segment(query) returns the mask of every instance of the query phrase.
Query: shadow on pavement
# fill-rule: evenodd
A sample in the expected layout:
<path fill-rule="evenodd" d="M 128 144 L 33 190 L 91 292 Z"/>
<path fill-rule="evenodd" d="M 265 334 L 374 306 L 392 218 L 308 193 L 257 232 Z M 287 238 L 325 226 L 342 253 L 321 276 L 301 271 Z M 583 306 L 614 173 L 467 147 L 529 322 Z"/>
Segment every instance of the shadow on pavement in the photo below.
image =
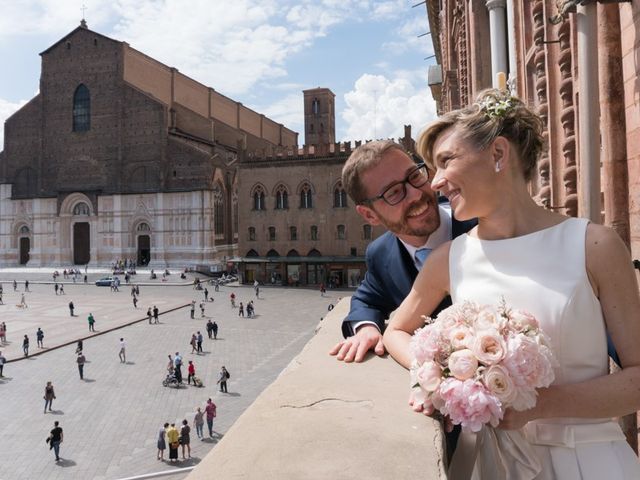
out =
<path fill-rule="evenodd" d="M 88 378 L 84 378 L 83 381 L 87 383 L 92 383 L 96 381 L 95 379 Z"/>
<path fill-rule="evenodd" d="M 241 396 L 241 394 L 237 392 L 217 392 L 222 394 L 224 394 L 223 393 L 228 396 L 233 397 L 237 397 Z"/>
<path fill-rule="evenodd" d="M 47 413 L 51 414 L 56 415 L 64 415 L 64 412 L 61 410 L 51 410 Z"/>
<path fill-rule="evenodd" d="M 55 465 L 62 467 L 72 467 L 77 465 L 76 462 L 70 459 L 59 458 L 61 459 L 55 463 L 57 464 Z"/>
<path fill-rule="evenodd" d="M 135 362 L 130 361 L 126 361 L 125 364 L 128 365 L 135 365 Z"/>
<path fill-rule="evenodd" d="M 12 380 L 13 378 L 14 377 L 3 376 L 1 377 L 0 378 L 0 384 L 6 383 Z"/>

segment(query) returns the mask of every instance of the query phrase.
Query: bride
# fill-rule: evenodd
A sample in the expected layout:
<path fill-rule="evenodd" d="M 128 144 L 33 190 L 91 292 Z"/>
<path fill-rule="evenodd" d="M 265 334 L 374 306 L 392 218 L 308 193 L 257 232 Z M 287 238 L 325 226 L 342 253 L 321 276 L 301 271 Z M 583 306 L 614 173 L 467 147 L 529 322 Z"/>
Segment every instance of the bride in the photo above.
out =
<path fill-rule="evenodd" d="M 554 385 L 539 391 L 536 407 L 522 412 L 507 409 L 498 429 L 519 430 L 535 452 L 537 468 L 525 478 L 540 479 L 640 479 L 640 464 L 614 418 L 640 410 L 640 296 L 629 252 L 617 234 L 609 228 L 578 218 L 566 217 L 539 207 L 532 199 L 527 188 L 542 147 L 541 120 L 519 100 L 500 90 L 481 91 L 475 105 L 445 114 L 422 132 L 417 149 L 436 172 L 431 187 L 447 196 L 458 220 L 478 218 L 478 227 L 431 252 L 410 293 L 391 320 L 383 338 L 386 348 L 401 365 L 410 367 L 409 341 L 413 332 L 424 324 L 421 315 L 431 313 L 445 295 L 450 294 L 454 303 L 467 300 L 496 305 L 502 297 L 510 307 L 531 311 L 549 337 L 557 362 Z M 489 478 L 480 461 L 491 445 L 481 442 L 467 450 L 470 433 L 463 433 L 451 466 L 456 478 Z M 607 334 L 611 336 L 623 368 L 620 372 L 608 375 Z M 507 463 L 512 459 L 509 452 L 500 452 Z M 413 202 L 415 191 L 403 201 Z"/>

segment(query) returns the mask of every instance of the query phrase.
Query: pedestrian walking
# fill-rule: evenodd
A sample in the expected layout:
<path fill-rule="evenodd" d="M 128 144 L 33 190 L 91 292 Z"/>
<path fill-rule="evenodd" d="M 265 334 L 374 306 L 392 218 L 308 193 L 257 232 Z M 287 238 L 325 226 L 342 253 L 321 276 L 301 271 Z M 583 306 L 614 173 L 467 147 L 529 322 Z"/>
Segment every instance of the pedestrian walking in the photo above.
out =
<path fill-rule="evenodd" d="M 239 305 L 238 316 L 244 317 L 244 307 L 242 302 L 241 301 Z"/>
<path fill-rule="evenodd" d="M 36 333 L 37 343 L 38 348 L 44 348 L 43 345 L 44 333 L 40 327 L 39 327 Z"/>
<path fill-rule="evenodd" d="M 2 344 L 6 343 L 6 331 L 7 331 L 5 322 L 2 322 L 0 325 L 0 341 Z"/>
<path fill-rule="evenodd" d="M 190 385 L 193 378 L 194 384 L 194 386 L 196 386 L 195 379 L 195 366 L 192 360 L 188 361 L 188 385 Z"/>
<path fill-rule="evenodd" d="M 70 313 L 70 316 L 74 317 L 74 311 L 75 307 L 72 301 L 70 301 L 68 305 Z"/>
<path fill-rule="evenodd" d="M 59 286 L 56 282 L 54 286 L 55 294 L 56 295 L 58 295 L 58 292 Z"/>
<path fill-rule="evenodd" d="M 192 348 L 191 354 L 197 352 L 197 339 L 196 334 L 192 334 L 191 341 L 190 339 L 190 344 Z"/>
<path fill-rule="evenodd" d="M 260 289 L 259 287 L 256 287 L 255 290 L 256 299 L 259 299 L 259 295 Z"/>
<path fill-rule="evenodd" d="M 13 287 L 14 291 L 17 291 L 17 283 L 15 279 L 13 282 Z"/>
<path fill-rule="evenodd" d="M 88 284 L 88 278 L 86 274 L 84 276 L 84 283 L 87 284 Z"/>
<path fill-rule="evenodd" d="M 210 339 L 212 339 L 213 329 L 213 323 L 211 319 L 210 319 L 207 321 L 206 328 L 209 340 Z"/>
<path fill-rule="evenodd" d="M 220 392 L 224 393 L 228 393 L 227 390 L 227 382 L 229 378 L 230 380 L 230 374 L 225 367 L 223 365 L 219 374 L 219 378 L 217 382 L 220 386 Z"/>
<path fill-rule="evenodd" d="M 4 365 L 6 362 L 6 358 L 3 356 L 1 350 L 0 353 L 0 378 L 3 377 L 3 369 Z"/>
<path fill-rule="evenodd" d="M 22 345 L 23 351 L 25 357 L 28 357 L 29 349 L 29 339 L 27 334 L 25 334 L 24 337 Z"/>
<path fill-rule="evenodd" d="M 77 354 L 83 351 L 83 341 L 81 340 L 80 339 L 77 343 L 77 347 L 75 353 Z"/>
<path fill-rule="evenodd" d="M 324 296 L 326 292 L 326 288 L 324 283 L 323 281 L 320 285 L 320 291 L 321 297 L 325 297 Z"/>
<path fill-rule="evenodd" d="M 167 441 L 169 445 L 169 459 L 171 463 L 178 459 L 178 450 L 179 444 L 180 434 L 176 428 L 175 423 L 171 423 L 170 427 L 167 429 L 166 433 Z"/>
<path fill-rule="evenodd" d="M 234 308 L 236 307 L 235 299 L 236 299 L 235 293 L 232 292 L 230 295 L 230 299 L 231 307 Z"/>
<path fill-rule="evenodd" d="M 85 356 L 83 354 L 81 350 L 78 354 L 76 361 L 77 363 L 80 379 L 83 380 L 83 371 L 86 360 Z"/>
<path fill-rule="evenodd" d="M 95 319 L 92 314 L 93 313 L 90 313 L 87 319 L 88 320 L 89 330 L 91 332 L 95 332 L 94 323 L 95 325 Z"/>
<path fill-rule="evenodd" d="M 63 429 L 59 425 L 59 421 L 54 421 L 54 428 L 50 432 L 50 436 L 46 439 L 50 446 L 50 450 L 54 449 L 55 459 L 56 462 L 60 461 L 60 457 L 59 455 L 60 449 L 60 445 L 63 441 Z"/>
<path fill-rule="evenodd" d="M 64 295 L 65 294 L 64 290 L 64 286 L 65 285 L 61 284 L 59 289 L 59 293 L 60 295 Z"/>
<path fill-rule="evenodd" d="M 188 458 L 191 458 L 190 439 L 190 433 L 191 429 L 186 418 L 182 422 L 182 426 L 180 432 L 180 443 L 182 447 L 182 459 L 185 460 L 185 449 L 187 452 Z"/>
<path fill-rule="evenodd" d="M 218 329 L 218 325 L 216 321 L 214 321 L 212 326 L 212 330 L 214 337 L 214 339 L 217 339 Z"/>
<path fill-rule="evenodd" d="M 207 424 L 209 433 L 209 437 L 213 437 L 213 419 L 217 416 L 216 412 L 217 408 L 214 402 L 209 398 L 205 407 L 206 419 Z"/>
<path fill-rule="evenodd" d="M 202 344 L 203 340 L 203 336 L 199 330 L 197 333 L 197 353 L 203 353 Z"/>
<path fill-rule="evenodd" d="M 208 302 L 208 290 L 205 286 L 204 293 L 204 301 L 207 302 Z"/>
<path fill-rule="evenodd" d="M 135 308 L 137 308 L 137 303 L 138 301 L 136 296 L 134 295 L 132 299 L 134 307 Z"/>
<path fill-rule="evenodd" d="M 119 358 L 121 363 L 126 363 L 126 352 L 125 354 L 126 343 L 123 338 L 120 338 L 119 344 L 120 348 L 119 353 Z"/>
<path fill-rule="evenodd" d="M 140 296 L 140 292 L 139 285 L 136 285 L 135 287 L 135 291 L 137 296 Z"/>
<path fill-rule="evenodd" d="M 149 324 L 153 324 L 152 323 L 153 316 L 151 307 L 149 307 L 147 311 L 147 315 L 148 321 Z"/>
<path fill-rule="evenodd" d="M 182 379 L 183 379 L 181 370 L 182 364 L 182 358 L 179 353 L 180 352 L 176 352 L 174 358 L 175 375 L 178 382 L 182 384 Z"/>
<path fill-rule="evenodd" d="M 200 407 L 197 407 L 193 422 L 196 429 L 196 433 L 198 438 L 203 439 L 204 414 L 202 411 Z"/>
<path fill-rule="evenodd" d="M 44 413 L 46 413 L 48 407 L 49 411 L 52 412 L 52 403 L 53 399 L 56 399 L 54 388 L 51 381 L 48 381 L 45 386 L 44 397 L 45 402 L 44 407 Z"/>
<path fill-rule="evenodd" d="M 28 308 L 25 297 L 25 295 L 23 292 L 21 295 L 21 301 L 19 306 L 22 308 Z"/>
<path fill-rule="evenodd" d="M 29 292 L 29 281 L 27 280 L 25 280 L 25 292 Z"/>
<path fill-rule="evenodd" d="M 154 323 L 156 324 L 160 323 L 158 321 L 159 312 L 159 309 L 154 304 L 153 311 Z"/>
<path fill-rule="evenodd" d="M 166 449 L 166 443 L 165 439 L 166 435 L 166 431 L 169 426 L 169 423 L 165 423 L 164 426 L 159 429 L 157 441 L 157 446 L 158 450 L 157 455 L 157 460 L 163 461 L 164 450 Z"/>
<path fill-rule="evenodd" d="M 194 317 L 195 313 L 195 301 L 194 299 L 191 303 L 190 312 L 190 318 L 192 319 L 196 318 Z"/>
<path fill-rule="evenodd" d="M 200 306 L 201 313 L 201 317 L 204 317 L 205 315 L 205 303 L 203 302 L 201 302 L 199 306 Z"/>

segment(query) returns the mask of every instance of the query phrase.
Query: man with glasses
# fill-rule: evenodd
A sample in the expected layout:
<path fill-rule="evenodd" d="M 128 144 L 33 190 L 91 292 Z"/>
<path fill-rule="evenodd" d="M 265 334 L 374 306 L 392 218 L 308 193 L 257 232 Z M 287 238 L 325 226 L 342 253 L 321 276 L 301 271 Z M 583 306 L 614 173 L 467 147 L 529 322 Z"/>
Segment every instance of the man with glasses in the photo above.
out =
<path fill-rule="evenodd" d="M 383 225 L 389 230 L 369 245 L 366 254 L 367 271 L 364 281 L 352 296 L 350 312 L 343 322 L 342 329 L 345 340 L 338 343 L 329 353 L 339 360 L 362 362 L 369 349 L 381 356 L 385 352 L 382 341 L 382 333 L 385 321 L 407 296 L 420 269 L 431 250 L 472 228 L 476 222 L 458 222 L 452 218 L 449 204 L 439 204 L 436 193 L 430 188 L 430 173 L 426 165 L 415 155 L 408 154 L 402 146 L 390 140 L 369 142 L 357 148 L 348 159 L 342 171 L 342 182 L 347 192 L 356 205 L 356 211 L 371 225 Z M 436 312 L 452 304 L 448 298 L 440 304 Z"/>

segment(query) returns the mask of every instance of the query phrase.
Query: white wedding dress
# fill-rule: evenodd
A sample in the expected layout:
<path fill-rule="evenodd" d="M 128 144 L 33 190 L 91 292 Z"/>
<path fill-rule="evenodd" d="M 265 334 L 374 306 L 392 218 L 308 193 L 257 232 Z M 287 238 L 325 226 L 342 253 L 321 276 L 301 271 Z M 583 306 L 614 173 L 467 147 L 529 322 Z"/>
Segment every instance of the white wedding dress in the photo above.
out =
<path fill-rule="evenodd" d="M 604 319 L 599 301 L 594 294 L 586 272 L 585 250 L 586 230 L 589 220 L 569 218 L 558 225 L 516 238 L 487 241 L 463 234 L 452 241 L 449 260 L 451 293 L 453 302 L 471 300 L 483 304 L 498 304 L 503 297 L 510 308 L 527 310 L 534 315 L 551 340 L 552 348 L 559 365 L 555 370 L 555 384 L 567 384 L 580 382 L 608 374 L 608 358 Z M 623 480 L 640 479 L 640 464 L 637 457 L 628 445 L 618 424 L 611 419 L 555 418 L 529 422 L 523 429 L 524 438 L 532 445 L 540 463 L 541 471 L 532 477 L 538 480 Z M 480 478 L 477 467 L 472 478 Z"/>

